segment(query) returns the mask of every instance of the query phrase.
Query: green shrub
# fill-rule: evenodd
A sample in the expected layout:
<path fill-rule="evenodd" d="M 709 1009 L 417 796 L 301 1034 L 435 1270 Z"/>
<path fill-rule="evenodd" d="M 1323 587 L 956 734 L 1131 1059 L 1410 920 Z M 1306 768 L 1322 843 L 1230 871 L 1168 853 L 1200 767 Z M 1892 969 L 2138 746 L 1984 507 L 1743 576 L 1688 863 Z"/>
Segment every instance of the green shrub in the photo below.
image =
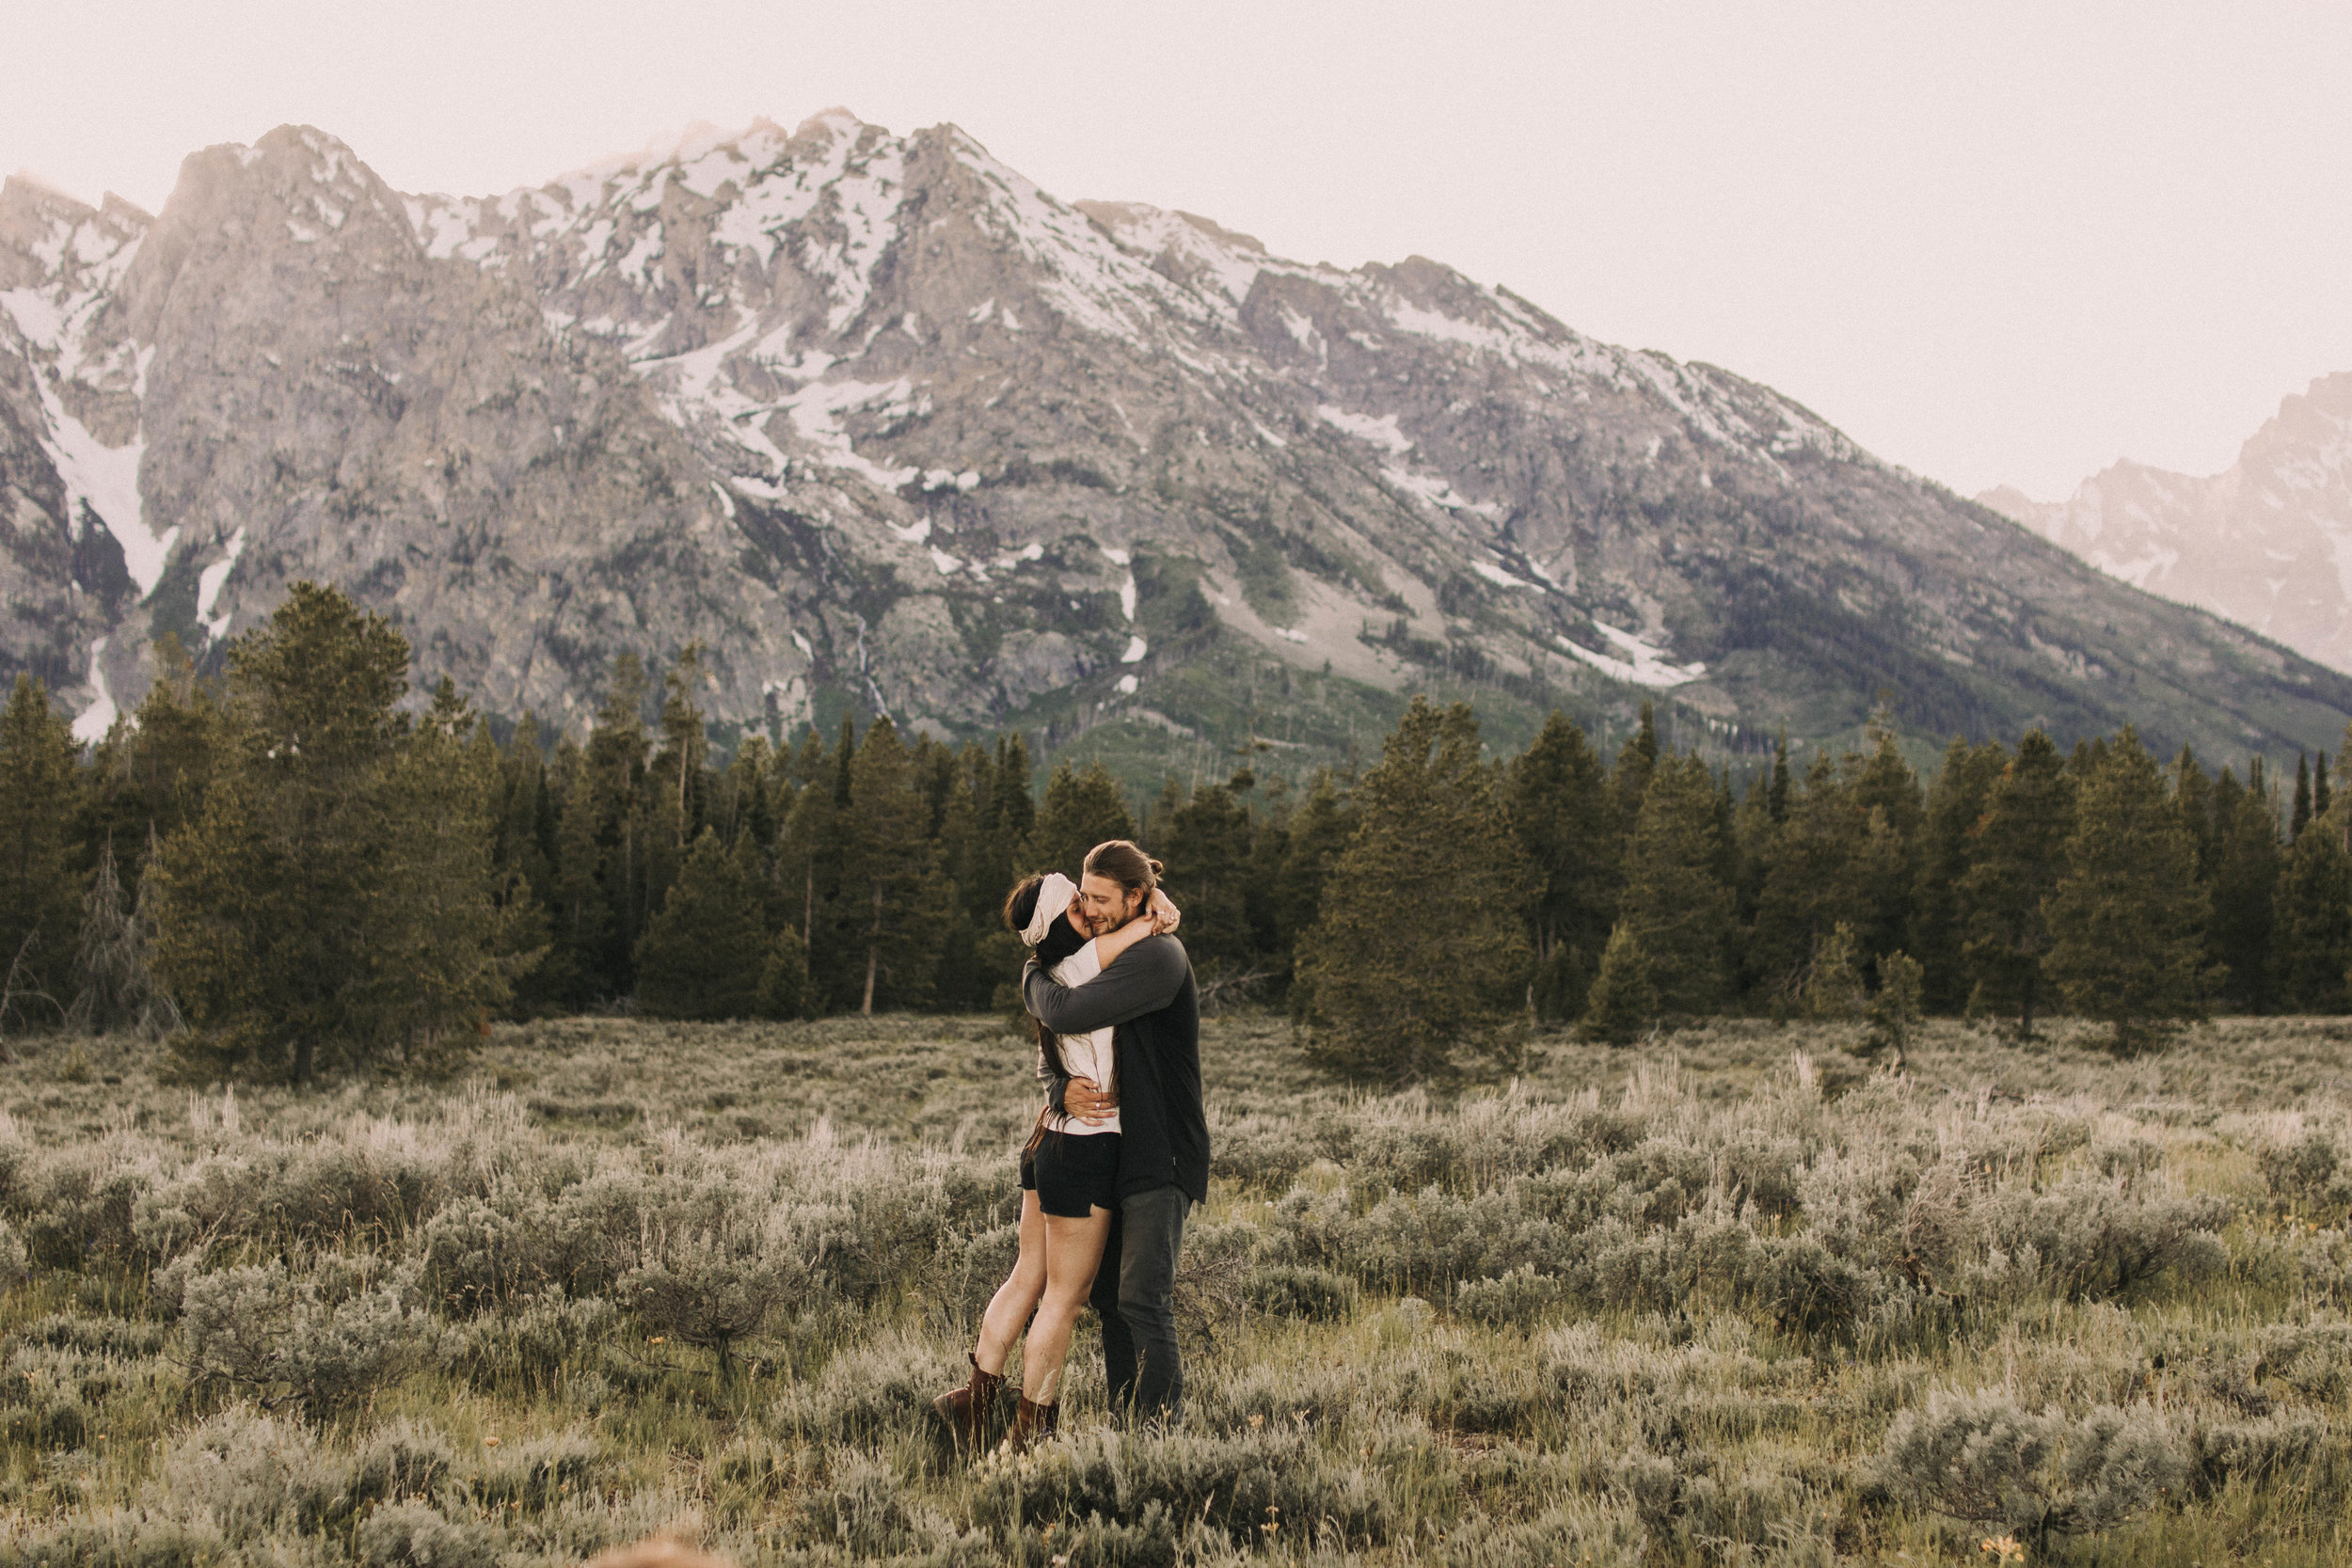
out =
<path fill-rule="evenodd" d="M 1246 1285 L 1246 1299 L 1250 1307 L 1268 1315 L 1313 1321 L 1334 1321 L 1345 1318 L 1353 1309 L 1359 1292 L 1354 1280 L 1327 1269 L 1284 1265 L 1268 1265 L 1254 1270 Z"/>
<path fill-rule="evenodd" d="M 1889 1488 L 1949 1516 L 2015 1531 L 2038 1547 L 2052 1533 L 2071 1535 L 2118 1526 L 2167 1495 L 2182 1495 L 2191 1475 L 2182 1442 L 2149 1407 L 2098 1407 L 2075 1422 L 2055 1413 L 2027 1413 L 2001 1391 L 1972 1394 L 1933 1394 L 1925 1411 L 1905 1410 L 1891 1423 L 1882 1449 L 1882 1474 Z"/>
<path fill-rule="evenodd" d="M 435 1337 L 431 1318 L 406 1301 L 399 1283 L 338 1294 L 276 1261 L 189 1275 L 181 1295 L 182 1327 L 192 1374 L 259 1398 L 290 1394 L 314 1412 L 329 1415 L 348 1407 L 420 1360 Z"/>
<path fill-rule="evenodd" d="M 1469 1281 L 1456 1286 L 1453 1305 L 1455 1314 L 1480 1323 L 1526 1329 L 1537 1323 L 1562 1297 L 1562 1287 L 1557 1279 L 1535 1273 L 1532 1267 L 1523 1266 L 1492 1279 Z"/>

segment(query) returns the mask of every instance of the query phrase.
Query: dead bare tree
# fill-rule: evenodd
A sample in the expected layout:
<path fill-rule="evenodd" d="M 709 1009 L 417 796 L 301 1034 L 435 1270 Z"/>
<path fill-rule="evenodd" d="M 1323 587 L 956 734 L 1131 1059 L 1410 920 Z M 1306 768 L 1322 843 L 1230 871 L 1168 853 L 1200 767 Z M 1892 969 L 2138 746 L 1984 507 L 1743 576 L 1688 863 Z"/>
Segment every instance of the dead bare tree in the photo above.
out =
<path fill-rule="evenodd" d="M 20 984 L 25 961 L 36 944 L 37 933 L 28 932 L 10 962 L 5 979 L 0 979 L 0 1063 L 12 1063 L 18 1059 L 7 1041 L 7 1032 L 10 1019 L 24 1017 L 24 1005 L 32 1002 L 43 1004 L 56 1012 L 61 1024 L 65 1020 L 65 1009 L 46 991 Z"/>

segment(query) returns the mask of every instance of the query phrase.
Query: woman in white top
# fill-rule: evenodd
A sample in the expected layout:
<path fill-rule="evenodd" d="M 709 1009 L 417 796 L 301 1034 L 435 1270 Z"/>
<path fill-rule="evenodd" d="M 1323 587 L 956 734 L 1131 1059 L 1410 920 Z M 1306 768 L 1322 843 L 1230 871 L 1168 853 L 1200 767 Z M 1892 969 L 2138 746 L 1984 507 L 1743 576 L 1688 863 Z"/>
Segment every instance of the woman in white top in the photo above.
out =
<path fill-rule="evenodd" d="M 933 1403 L 961 1446 L 979 1447 L 994 1437 L 1005 1362 L 1026 1323 L 1027 1332 L 1016 1437 L 1023 1442 L 1054 1430 L 1058 1407 L 1058 1385 L 1077 1313 L 1085 1305 L 1102 1258 L 1115 1206 L 1120 1136 L 1118 1116 L 1089 1123 L 1048 1108 L 1041 1111 L 1021 1160 L 1022 1208 L 1017 1262 L 985 1311 L 967 1385 L 941 1395 Z M 1179 916 L 1159 893 L 1141 916 L 1112 932 L 1091 937 L 1078 923 L 1074 884 L 1057 872 L 1027 878 L 1014 888 L 1005 906 L 1005 919 L 1060 984 L 1074 986 L 1092 978 L 1137 941 L 1176 927 Z M 1041 1065 L 1061 1078 L 1083 1077 L 1109 1088 L 1117 1078 L 1111 1028 L 1078 1036 L 1058 1037 L 1033 1019 Z"/>

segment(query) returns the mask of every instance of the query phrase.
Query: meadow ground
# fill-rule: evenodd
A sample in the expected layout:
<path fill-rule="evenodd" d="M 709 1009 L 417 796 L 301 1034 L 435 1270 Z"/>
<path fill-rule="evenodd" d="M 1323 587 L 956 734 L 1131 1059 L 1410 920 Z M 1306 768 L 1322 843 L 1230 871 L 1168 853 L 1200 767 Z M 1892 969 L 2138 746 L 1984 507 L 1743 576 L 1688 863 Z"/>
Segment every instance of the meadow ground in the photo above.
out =
<path fill-rule="evenodd" d="M 1213 1020 L 1203 1037 L 1217 1175 L 1187 1238 L 1188 1406 L 1172 1430 L 1113 1423 L 1089 1329 L 1080 1331 L 1063 1440 L 1018 1460 L 959 1461 L 929 1429 L 929 1397 L 959 1377 L 970 1326 L 1012 1254 L 1012 1156 L 1031 1103 L 1027 1052 L 997 1018 L 914 1018 L 709 1028 L 584 1019 L 501 1029 L 458 1082 L 225 1091 L 159 1085 L 145 1046 L 37 1039 L 0 1084 L 0 1564 L 556 1564 L 664 1528 L 749 1562 L 1814 1563 L 2042 1560 L 2156 1565 L 2352 1563 L 2352 1022 L 2225 1020 L 2125 1063 L 2068 1024 L 2028 1046 L 1952 1022 L 1931 1025 L 1901 1079 L 1866 1070 L 1832 1027 L 1722 1022 L 1618 1052 L 1537 1036 L 1523 1058 L 1445 1095 L 1349 1093 L 1308 1069 L 1276 1018 Z"/>

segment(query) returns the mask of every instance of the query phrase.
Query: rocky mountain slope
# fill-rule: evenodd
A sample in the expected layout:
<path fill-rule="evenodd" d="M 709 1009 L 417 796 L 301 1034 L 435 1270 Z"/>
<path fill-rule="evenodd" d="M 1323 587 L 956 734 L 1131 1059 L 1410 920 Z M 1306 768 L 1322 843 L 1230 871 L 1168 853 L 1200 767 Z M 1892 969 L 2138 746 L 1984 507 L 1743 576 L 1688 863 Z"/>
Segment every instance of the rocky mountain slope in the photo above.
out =
<path fill-rule="evenodd" d="M 2006 519 L 1870 457 L 1805 408 L 1727 372 L 1590 341 L 1520 298 L 1420 258 L 1349 271 L 1286 261 L 1205 219 L 1137 205 L 1058 201 L 948 125 L 898 136 L 836 110 L 799 126 L 707 134 L 492 199 L 397 194 L 332 135 L 299 126 L 192 155 L 162 214 L 81 204 L 20 178 L 0 190 L 0 666 L 37 670 L 100 732 L 145 687 L 147 645 L 167 630 L 208 655 L 267 611 L 292 578 L 331 578 L 401 620 L 427 679 L 447 671 L 494 711 L 579 722 L 620 651 L 661 660 L 701 642 L 717 718 L 788 727 L 858 707 L 961 734 L 1009 724 L 1180 744 L 1263 735 L 1322 755 L 1414 688 L 1473 689 L 1491 709 L 1530 715 L 1556 701 L 1606 722 L 1645 693 L 1665 695 L 1683 735 L 1749 744 L 1785 723 L 1800 738 L 1847 733 L 1883 691 L 1912 733 L 2087 733 L 2135 721 L 2157 741 L 2220 752 L 2332 740 L 2352 710 L 2352 683 L 2240 629 L 2122 586 Z"/>
<path fill-rule="evenodd" d="M 2315 379 L 2303 395 L 2284 398 L 2278 415 L 2246 443 L 2233 467 L 2204 479 L 2168 472 L 2125 459 L 2088 480 L 2065 502 L 2041 503 L 2006 485 L 1979 499 L 2112 575 L 2162 596 L 2203 608 L 2255 629 L 2334 669 L 2352 672 L 2352 372 Z"/>

